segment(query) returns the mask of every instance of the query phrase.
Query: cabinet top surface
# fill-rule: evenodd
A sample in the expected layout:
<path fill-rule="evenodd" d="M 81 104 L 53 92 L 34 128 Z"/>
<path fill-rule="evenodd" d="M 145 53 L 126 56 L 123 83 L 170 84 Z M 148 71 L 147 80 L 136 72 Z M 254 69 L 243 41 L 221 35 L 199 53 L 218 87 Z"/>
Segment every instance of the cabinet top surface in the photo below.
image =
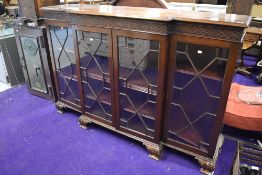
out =
<path fill-rule="evenodd" d="M 68 4 L 64 5 L 58 5 L 54 6 L 42 7 L 41 10 L 46 11 L 52 11 L 65 12 L 69 13 L 87 15 L 106 16 L 124 18 L 142 19 L 152 21 L 161 21 L 166 22 L 174 20 L 175 21 L 180 21 L 200 23 L 214 24 L 230 26 L 243 27 L 248 27 L 251 20 L 250 16 L 243 15 L 229 14 L 216 13 L 206 12 L 198 12 L 184 11 L 169 9 L 154 8 L 134 7 L 120 6 L 98 5 L 74 4 Z"/>

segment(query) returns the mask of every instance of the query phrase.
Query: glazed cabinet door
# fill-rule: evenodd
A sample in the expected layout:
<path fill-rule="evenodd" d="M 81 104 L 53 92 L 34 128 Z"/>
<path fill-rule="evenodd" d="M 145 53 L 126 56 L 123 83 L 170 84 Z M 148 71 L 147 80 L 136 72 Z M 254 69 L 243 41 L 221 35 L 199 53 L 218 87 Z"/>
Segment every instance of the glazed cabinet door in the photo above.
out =
<path fill-rule="evenodd" d="M 47 46 L 48 46 L 46 38 L 44 37 L 44 33 L 46 32 L 45 28 L 38 28 L 34 29 L 24 28 L 15 28 L 15 34 L 19 52 L 21 65 L 22 67 L 29 91 L 34 94 L 49 99 L 54 99 L 54 94 L 52 82 L 51 73 L 49 67 L 50 63 L 49 61 L 48 50 Z"/>
<path fill-rule="evenodd" d="M 28 78 L 30 86 L 31 89 L 45 93 L 47 93 L 47 87 L 45 83 L 44 74 L 42 65 L 41 61 L 41 57 L 39 47 L 39 39 L 35 37 L 33 37 L 21 36 L 20 39 L 22 44 L 22 48 L 24 55 L 24 61 L 27 66 L 26 69 L 27 70 Z"/>
<path fill-rule="evenodd" d="M 112 107 L 114 96 L 113 83 L 112 79 L 113 74 L 112 57 L 111 30 L 96 28 L 92 27 L 75 27 L 77 34 L 77 46 L 79 61 L 81 76 L 81 85 L 83 96 L 83 107 L 84 113 L 88 116 L 105 123 L 112 125 L 113 119 L 113 107 Z"/>
<path fill-rule="evenodd" d="M 164 141 L 174 146 L 177 146 L 181 149 L 188 150 L 195 153 L 207 156 L 208 155 L 213 156 L 220 129 L 222 128 L 222 121 L 224 113 L 227 96 L 230 87 L 236 59 L 233 55 L 233 46 L 231 43 L 191 37 L 173 35 L 170 51 L 169 70 L 168 76 L 166 111 L 164 133 Z"/>
<path fill-rule="evenodd" d="M 131 133 L 145 139 L 152 141 L 159 141 L 162 99 L 166 60 L 166 50 L 168 43 L 166 40 L 165 36 L 115 30 L 113 31 L 114 61 L 114 71 L 116 94 L 116 114 L 117 126 L 120 130 Z"/>
<path fill-rule="evenodd" d="M 75 31 L 71 28 L 64 24 L 59 25 L 51 24 L 49 26 L 49 34 L 50 48 L 53 68 L 55 76 L 57 90 L 58 100 L 62 102 L 79 111 L 81 111 L 80 92 L 79 93 L 78 78 L 77 73 L 76 58 L 74 48 L 73 36 Z"/>

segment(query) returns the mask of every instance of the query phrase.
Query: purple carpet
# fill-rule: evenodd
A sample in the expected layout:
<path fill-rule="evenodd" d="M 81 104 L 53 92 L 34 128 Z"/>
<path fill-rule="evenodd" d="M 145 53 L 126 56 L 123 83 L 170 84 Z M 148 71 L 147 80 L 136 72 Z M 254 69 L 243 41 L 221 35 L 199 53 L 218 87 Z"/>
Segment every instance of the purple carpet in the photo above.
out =
<path fill-rule="evenodd" d="M 0 94 L 0 171 L 0 175 L 89 175 L 169 175 L 200 175 L 198 162 L 192 157 L 170 149 L 165 149 L 163 157 L 159 162 L 148 158 L 148 153 L 141 143 L 115 133 L 111 132 L 96 125 L 91 125 L 88 130 L 80 129 L 77 123 L 77 119 L 80 114 L 68 111 L 63 116 L 57 113 L 53 103 L 41 98 L 29 94 L 25 86 L 13 88 Z M 227 139 L 223 146 L 216 168 L 215 175 L 229 175 L 230 173 L 236 149 L 236 143 Z"/>

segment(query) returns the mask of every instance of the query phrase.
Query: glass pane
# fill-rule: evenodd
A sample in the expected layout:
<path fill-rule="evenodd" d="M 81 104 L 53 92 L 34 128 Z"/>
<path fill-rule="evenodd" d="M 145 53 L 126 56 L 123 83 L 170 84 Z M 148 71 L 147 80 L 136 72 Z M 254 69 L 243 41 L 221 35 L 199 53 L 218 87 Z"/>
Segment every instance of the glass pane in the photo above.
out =
<path fill-rule="evenodd" d="M 172 98 L 169 111 L 168 120 L 168 139 L 173 140 L 196 147 L 203 150 L 206 150 L 210 140 L 210 135 L 216 115 L 217 115 L 222 85 L 228 58 L 229 50 L 227 49 L 213 47 L 183 43 L 177 43 L 175 60 L 176 58 L 176 67 L 174 71 L 174 76 Z"/>
<path fill-rule="evenodd" d="M 112 121 L 111 97 L 110 78 L 108 51 L 108 37 L 106 34 L 87 32 L 81 31 L 77 31 L 79 51 L 80 57 L 80 63 L 81 73 L 85 99 L 85 108 L 86 112 L 91 114 L 97 117 L 104 119 L 108 121 Z"/>
<path fill-rule="evenodd" d="M 73 33 L 72 29 L 64 27 L 62 27 L 50 26 L 50 34 L 51 36 L 53 53 L 55 61 L 56 72 L 58 77 L 57 76 L 59 83 L 59 88 L 61 98 L 68 101 L 78 105 L 80 105 L 80 98 L 79 89 L 77 85 L 76 64 L 75 54 L 74 52 Z"/>
<path fill-rule="evenodd" d="M 159 62 L 160 43 L 156 41 L 145 40 L 125 37 L 118 37 L 119 70 L 120 108 L 120 120 L 121 126 L 138 132 L 149 137 L 154 137 L 156 110 L 157 81 Z"/>
<path fill-rule="evenodd" d="M 37 38 L 31 37 L 20 37 L 22 47 L 24 55 L 25 63 L 26 63 L 26 67 L 28 74 L 29 81 L 31 89 L 45 93 L 47 93 L 47 90 L 45 82 L 43 69 L 42 67 L 40 51 L 38 42 Z"/>

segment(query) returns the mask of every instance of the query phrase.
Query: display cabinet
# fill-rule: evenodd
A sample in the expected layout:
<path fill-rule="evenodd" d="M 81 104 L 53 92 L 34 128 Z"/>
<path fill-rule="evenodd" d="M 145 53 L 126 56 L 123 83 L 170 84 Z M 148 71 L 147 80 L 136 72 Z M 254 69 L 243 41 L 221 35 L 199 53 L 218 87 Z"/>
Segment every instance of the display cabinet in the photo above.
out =
<path fill-rule="evenodd" d="M 6 23 L 8 24 L 3 23 L 4 28 L 0 31 L 0 82 L 4 83 L 11 86 L 15 86 L 23 84 L 25 80 L 23 73 L 23 71 L 20 65 L 19 55 L 17 45 L 16 47 L 16 42 L 13 28 L 10 28 L 10 24 Z"/>
<path fill-rule="evenodd" d="M 43 8 L 46 24 L 49 30 L 48 34 L 55 75 L 58 98 L 56 105 L 60 112 L 65 108 L 70 108 L 82 113 L 79 122 L 81 127 L 86 129 L 89 123 L 95 123 L 104 127 L 142 142 L 150 152 L 150 158 L 159 159 L 161 155 L 163 145 L 182 151 L 195 157 L 202 167 L 202 172 L 209 173 L 213 171 L 219 150 L 223 142 L 223 137 L 219 134 L 222 127 L 222 122 L 237 57 L 241 48 L 244 31 L 250 21 L 250 17 L 219 14 L 216 18 L 211 14 L 194 12 L 191 16 L 184 16 L 174 11 L 165 9 L 153 9 L 129 7 L 97 6 L 78 5 L 78 6 L 63 5 Z"/>

